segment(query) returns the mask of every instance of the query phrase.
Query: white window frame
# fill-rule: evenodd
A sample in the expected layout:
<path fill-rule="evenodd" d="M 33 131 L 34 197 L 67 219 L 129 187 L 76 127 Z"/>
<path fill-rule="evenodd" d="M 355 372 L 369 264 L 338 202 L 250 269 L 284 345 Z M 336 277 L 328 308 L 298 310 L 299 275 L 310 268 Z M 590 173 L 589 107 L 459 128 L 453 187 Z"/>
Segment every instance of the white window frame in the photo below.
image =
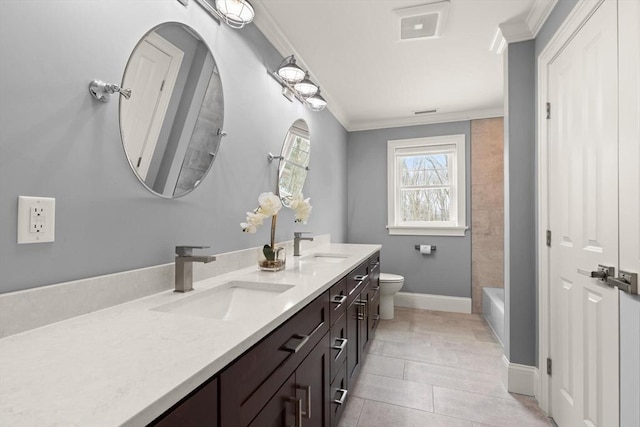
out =
<path fill-rule="evenodd" d="M 429 137 L 388 141 L 387 160 L 388 190 L 387 194 L 388 206 L 388 223 L 387 228 L 390 235 L 426 235 L 449 236 L 464 236 L 467 229 L 466 222 L 466 175 L 465 142 L 466 138 L 463 134 Z M 450 177 L 452 190 L 451 201 L 451 208 L 452 220 L 447 222 L 401 222 L 399 212 L 399 200 L 400 188 L 399 183 L 398 156 L 409 153 L 422 154 L 436 153 L 443 150 L 452 151 L 451 173 Z"/>

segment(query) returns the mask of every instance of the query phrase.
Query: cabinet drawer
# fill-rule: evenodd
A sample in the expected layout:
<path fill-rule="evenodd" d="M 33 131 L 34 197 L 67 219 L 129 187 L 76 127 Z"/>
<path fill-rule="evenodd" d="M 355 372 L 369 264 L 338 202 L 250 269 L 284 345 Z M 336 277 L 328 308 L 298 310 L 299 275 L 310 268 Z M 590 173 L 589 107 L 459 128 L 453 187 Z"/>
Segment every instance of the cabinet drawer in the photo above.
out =
<path fill-rule="evenodd" d="M 330 322 L 332 326 L 343 314 L 346 310 L 347 306 L 347 279 L 346 277 L 331 287 L 330 291 L 330 301 L 331 305 L 330 314 Z"/>
<path fill-rule="evenodd" d="M 218 381 L 216 378 L 203 385 L 190 394 L 160 417 L 149 425 L 157 427 L 172 427 L 176 426 L 187 427 L 214 427 L 218 426 Z"/>
<path fill-rule="evenodd" d="M 346 370 L 346 366 L 344 363 L 340 369 L 337 376 L 332 382 L 330 387 L 331 425 L 332 427 L 336 427 L 339 422 L 346 405 L 348 389 Z"/>
<path fill-rule="evenodd" d="M 347 275 L 347 280 L 348 302 L 350 304 L 366 285 L 369 281 L 369 264 L 368 260 L 367 260 Z"/>
<path fill-rule="evenodd" d="M 330 329 L 331 363 L 331 379 L 333 380 L 344 363 L 347 355 L 347 347 L 349 345 L 347 338 L 347 323 L 346 314 L 343 314 Z"/>
<path fill-rule="evenodd" d="M 379 276 L 380 264 L 380 252 L 377 252 L 377 253 L 370 257 L 369 261 L 370 267 L 370 273 L 374 274 L 376 271 Z"/>
<path fill-rule="evenodd" d="M 307 355 L 329 330 L 329 292 L 327 291 L 240 357 L 221 373 L 219 378 L 222 391 L 220 398 L 221 416 L 221 425 L 246 427 Z"/>

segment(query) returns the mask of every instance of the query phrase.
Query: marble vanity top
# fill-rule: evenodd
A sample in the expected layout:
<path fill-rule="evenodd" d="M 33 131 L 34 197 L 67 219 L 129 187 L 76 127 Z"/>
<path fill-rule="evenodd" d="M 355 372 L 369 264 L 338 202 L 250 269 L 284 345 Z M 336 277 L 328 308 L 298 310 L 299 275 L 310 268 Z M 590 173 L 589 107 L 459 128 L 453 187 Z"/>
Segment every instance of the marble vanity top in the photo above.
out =
<path fill-rule="evenodd" d="M 150 422 L 206 380 L 215 374 L 327 289 L 363 261 L 380 249 L 380 245 L 329 244 L 314 249 L 300 257 L 288 257 L 286 269 L 276 273 L 259 271 L 253 266 L 194 283 L 195 291 L 183 294 L 167 291 L 0 339 L 0 426 L 143 426 Z M 257 304 L 245 315 L 227 320 L 208 318 L 158 309 L 178 300 L 192 298 L 230 281 L 257 282 L 292 286 L 263 304 Z M 324 262 L 310 259 L 316 254 L 345 255 L 344 261 Z"/>

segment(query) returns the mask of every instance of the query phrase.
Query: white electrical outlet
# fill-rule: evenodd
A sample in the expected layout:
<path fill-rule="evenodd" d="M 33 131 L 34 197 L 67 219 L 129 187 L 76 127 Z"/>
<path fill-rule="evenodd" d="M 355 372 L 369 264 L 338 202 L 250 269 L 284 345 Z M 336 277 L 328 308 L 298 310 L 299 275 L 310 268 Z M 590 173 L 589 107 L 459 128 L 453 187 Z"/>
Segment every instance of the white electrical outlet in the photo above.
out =
<path fill-rule="evenodd" d="M 18 244 L 29 243 L 36 243 L 53 242 L 55 239 L 55 198 L 19 196 L 18 203 L 18 221 L 17 240 Z"/>

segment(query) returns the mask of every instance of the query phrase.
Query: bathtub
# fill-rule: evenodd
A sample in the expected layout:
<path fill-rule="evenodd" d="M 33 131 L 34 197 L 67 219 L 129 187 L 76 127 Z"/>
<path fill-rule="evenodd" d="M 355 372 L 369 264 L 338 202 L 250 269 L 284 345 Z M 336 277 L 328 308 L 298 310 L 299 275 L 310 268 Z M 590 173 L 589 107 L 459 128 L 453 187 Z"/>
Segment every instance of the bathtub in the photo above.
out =
<path fill-rule="evenodd" d="M 482 305 L 483 315 L 501 344 L 503 343 L 504 325 L 504 289 L 501 288 L 483 287 Z"/>

